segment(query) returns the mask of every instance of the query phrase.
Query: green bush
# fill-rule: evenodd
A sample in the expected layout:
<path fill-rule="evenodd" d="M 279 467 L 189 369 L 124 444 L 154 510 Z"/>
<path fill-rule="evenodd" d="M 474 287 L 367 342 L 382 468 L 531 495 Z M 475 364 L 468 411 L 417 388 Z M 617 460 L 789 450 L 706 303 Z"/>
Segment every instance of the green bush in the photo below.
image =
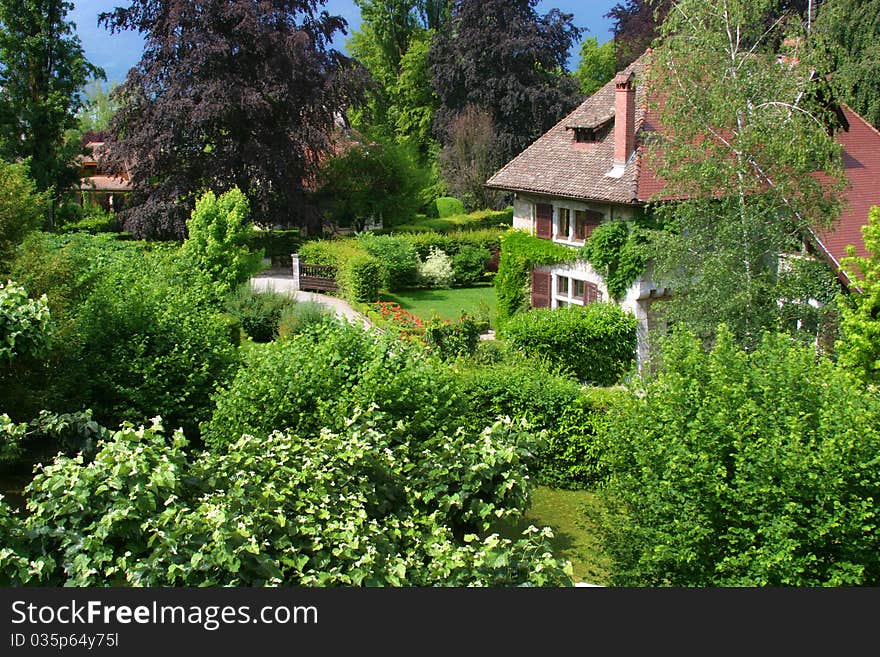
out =
<path fill-rule="evenodd" d="M 480 426 L 498 417 L 507 417 L 526 420 L 535 435 L 543 435 L 532 469 L 532 476 L 538 483 L 556 488 L 581 489 L 593 486 L 602 480 L 604 473 L 601 461 L 602 448 L 596 437 L 596 429 L 606 416 L 610 400 L 625 393 L 613 390 L 585 388 L 569 377 L 562 375 L 547 362 L 530 359 L 516 359 L 508 355 L 502 360 L 496 358 L 494 363 L 487 365 L 471 360 L 456 365 L 459 382 L 469 406 L 468 425 Z"/>
<path fill-rule="evenodd" d="M 432 249 L 439 249 L 454 257 L 462 248 L 466 247 L 484 248 L 491 251 L 500 248 L 503 231 L 496 229 L 484 229 L 475 231 L 459 231 L 448 233 L 429 232 L 406 234 L 400 234 L 399 237 L 405 239 L 415 247 L 421 259 L 427 258 Z"/>
<path fill-rule="evenodd" d="M 464 215 L 467 213 L 464 205 L 459 199 L 452 197 L 438 197 L 428 204 L 426 213 L 428 217 L 433 218 L 441 218 L 441 219 L 458 215 Z"/>
<path fill-rule="evenodd" d="M 423 342 L 437 352 L 441 359 L 446 360 L 473 355 L 480 340 L 480 328 L 475 320 L 465 315 L 454 322 L 441 320 L 436 318 L 424 323 Z"/>
<path fill-rule="evenodd" d="M 395 225 L 392 229 L 397 233 L 413 233 L 432 232 L 445 233 L 493 229 L 497 230 L 503 227 L 508 227 L 512 225 L 513 208 L 509 208 L 500 211 L 488 210 L 479 211 L 468 214 L 460 214 L 443 218 L 427 218 L 405 224 Z"/>
<path fill-rule="evenodd" d="M 238 288 L 232 296 L 226 301 L 226 312 L 239 320 L 242 329 L 253 341 L 263 343 L 273 340 L 278 334 L 280 321 L 287 310 L 297 302 L 287 295 L 271 291 L 258 293 L 252 289 L 250 283 L 246 282 Z"/>
<path fill-rule="evenodd" d="M 24 164 L 12 164 L 0 160 L 0 266 L 11 257 L 16 246 L 22 242 L 28 234 L 39 229 L 42 225 L 49 202 L 48 192 L 38 193 L 35 184 L 30 176 L 28 167 Z"/>
<path fill-rule="evenodd" d="M 367 253 L 360 244 L 357 239 L 347 238 L 345 239 L 317 240 L 308 241 L 301 246 L 299 254 L 302 263 L 332 266 L 340 268 L 355 255 Z"/>
<path fill-rule="evenodd" d="M 344 263 L 337 272 L 337 282 L 344 297 L 354 302 L 370 302 L 378 299 L 383 282 L 386 276 L 386 271 L 381 261 L 365 252 L 354 256 Z"/>
<path fill-rule="evenodd" d="M 459 250 L 452 258 L 452 262 L 455 284 L 462 286 L 472 286 L 481 280 L 485 274 L 488 263 L 491 257 L 491 253 L 487 248 L 464 245 Z"/>
<path fill-rule="evenodd" d="M 594 303 L 583 307 L 574 306 L 558 309 L 537 309 L 514 316 L 500 327 L 500 334 L 515 349 L 532 356 L 540 356 L 557 366 L 566 369 L 581 381 L 602 385 L 613 385 L 632 365 L 635 358 L 637 319 L 613 303 Z"/>
<path fill-rule="evenodd" d="M 385 235 L 363 234 L 358 240 L 361 246 L 371 255 L 378 259 L 382 264 L 386 272 L 386 277 L 382 285 L 389 291 L 396 291 L 410 287 L 414 287 L 418 282 L 419 256 L 414 246 L 406 240 L 395 236 Z"/>
<path fill-rule="evenodd" d="M 500 422 L 478 433 L 459 431 L 427 441 L 390 436 L 372 427 L 372 415 L 356 409 L 342 430 L 299 434 L 243 435 L 219 452 L 192 452 L 181 432 L 168 439 L 159 425 L 137 429 L 125 426 L 106 441 L 91 463 L 60 456 L 39 471 L 26 491 L 29 506 L 26 519 L 0 501 L 0 528 L 5 540 L 0 556 L 0 583 L 81 586 L 466 586 L 571 585 L 571 566 L 550 556 L 547 532 L 531 527 L 518 541 L 487 535 L 491 519 L 518 518 L 528 503 L 528 436 L 512 425 Z M 485 538 L 463 531 L 472 526 Z"/>
<path fill-rule="evenodd" d="M 605 550 L 612 559 L 613 584 L 626 586 L 759 586 L 792 587 L 878 585 L 880 581 L 878 538 L 880 479 L 876 456 L 880 453 L 880 401 L 875 392 L 839 367 L 787 336 L 767 335 L 756 349 L 747 353 L 736 346 L 730 331 L 722 327 L 711 351 L 707 353 L 698 337 L 679 331 L 662 346 L 656 375 L 634 383 L 629 403 L 616 405 L 601 430 L 611 476 L 602 493 L 608 512 L 598 519 Z"/>
<path fill-rule="evenodd" d="M 67 211 L 69 215 L 65 221 L 59 220 L 59 226 L 56 232 L 63 233 L 83 232 L 92 234 L 105 233 L 116 233 L 120 231 L 120 225 L 116 214 L 106 211 L 101 206 L 89 205 L 84 208 L 76 204 L 69 204 L 65 207 L 73 206 Z M 72 208 L 79 209 L 78 213 Z"/>
<path fill-rule="evenodd" d="M 312 328 L 316 325 L 327 321 L 333 317 L 332 313 L 322 304 L 311 301 L 300 301 L 286 308 L 281 317 L 278 326 L 278 336 L 282 339 L 286 339 Z"/>
<path fill-rule="evenodd" d="M 535 237 L 522 230 L 510 230 L 501 237 L 501 249 L 498 271 L 494 279 L 497 295 L 497 315 L 500 324 L 517 313 L 528 308 L 530 277 L 531 271 L 537 266 L 576 261 L 578 252 L 566 246 L 556 244 L 549 240 Z"/>
<path fill-rule="evenodd" d="M 34 355 L 45 350 L 47 345 L 50 316 L 48 301 L 44 293 L 38 299 L 29 298 L 26 289 L 9 279 L 5 284 L 0 281 L 0 379 L 2 379 L 2 368 L 14 359 L 23 355 Z"/>
<path fill-rule="evenodd" d="M 249 240 L 252 234 L 249 203 L 244 194 L 236 187 L 218 197 L 211 191 L 206 192 L 198 200 L 187 223 L 188 237 L 181 248 L 181 256 L 190 260 L 192 266 L 207 275 L 218 287 L 219 294 L 224 295 L 230 293 L 259 269 L 259 265 L 262 255 L 251 253 L 249 249 Z"/>

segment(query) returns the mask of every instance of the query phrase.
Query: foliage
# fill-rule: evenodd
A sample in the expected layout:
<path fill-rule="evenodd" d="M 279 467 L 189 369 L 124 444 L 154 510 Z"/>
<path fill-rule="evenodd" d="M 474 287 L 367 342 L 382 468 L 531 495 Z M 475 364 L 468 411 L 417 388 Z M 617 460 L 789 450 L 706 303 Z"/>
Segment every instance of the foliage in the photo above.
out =
<path fill-rule="evenodd" d="M 343 266 L 348 260 L 357 255 L 366 253 L 357 239 L 332 239 L 330 240 L 312 240 L 303 244 L 299 253 L 301 262 L 313 264 L 332 266 L 339 268 Z"/>
<path fill-rule="evenodd" d="M 311 301 L 300 301 L 287 307 L 281 316 L 278 326 L 278 337 L 285 340 L 292 336 L 310 329 L 316 325 L 321 324 L 329 320 L 332 316 L 322 303 Z"/>
<path fill-rule="evenodd" d="M 364 81 L 361 69 L 329 45 L 335 35 L 347 27 L 343 18 L 319 11 L 319 0 L 288 0 L 256 3 L 249 0 L 206 0 L 195 5 L 189 0 L 174 0 L 157 4 L 151 0 L 131 0 L 128 5 L 101 14 L 98 20 L 112 31 L 134 30 L 146 39 L 143 57 L 114 95 L 123 102 L 109 126 L 114 139 L 106 165 L 116 169 L 131 161 L 132 203 L 122 214 L 127 230 L 138 236 L 185 237 L 186 219 L 204 189 L 226 190 L 236 186 L 248 197 L 258 225 L 304 225 L 319 230 L 318 215 L 307 210 L 305 188 L 323 154 L 328 152 L 337 116 L 359 97 Z"/>
<path fill-rule="evenodd" d="M 118 233 L 119 229 L 118 218 L 115 213 L 110 212 L 98 205 L 87 204 L 85 208 L 74 202 L 69 201 L 58 208 L 56 215 L 56 232 L 62 233 L 83 232 L 92 234 L 103 233 Z M 68 215 L 62 219 L 62 214 Z"/>
<path fill-rule="evenodd" d="M 517 516 L 528 501 L 523 467 L 530 454 L 522 447 L 525 436 L 514 427 L 499 423 L 478 435 L 459 433 L 423 444 L 400 443 L 370 426 L 370 415 L 357 411 L 342 432 L 321 431 L 311 435 L 273 433 L 260 437 L 244 435 L 220 453 L 202 452 L 188 462 L 182 433 L 166 440 L 159 425 L 143 428 L 122 427 L 89 464 L 62 457 L 42 469 L 28 489 L 28 519 L 20 520 L 0 506 L 0 521 L 10 537 L 38 536 L 40 541 L 15 540 L 0 556 L 0 565 L 14 583 L 27 583 L 32 570 L 49 584 L 165 586 L 354 585 L 571 585 L 571 566 L 554 560 L 547 549 L 550 533 L 532 528 L 517 542 L 485 534 L 489 518 Z M 455 534 L 459 524 L 477 527 L 484 537 Z"/>
<path fill-rule="evenodd" d="M 577 258 L 577 253 L 571 249 L 531 235 L 527 231 L 511 230 L 504 234 L 501 240 L 501 252 L 497 275 L 494 280 L 498 299 L 497 312 L 499 320 L 505 320 L 528 307 L 529 274 L 537 266 L 554 264 L 562 262 L 571 262 Z"/>
<path fill-rule="evenodd" d="M 480 330 L 476 321 L 467 315 L 463 315 L 454 322 L 434 317 L 425 324 L 423 340 L 428 347 L 434 350 L 442 360 L 446 360 L 473 355 L 480 340 Z"/>
<path fill-rule="evenodd" d="M 473 105 L 469 105 L 451 119 L 446 131 L 445 142 L 439 161 L 443 177 L 450 192 L 461 198 L 469 209 L 495 208 L 499 202 L 499 192 L 485 187 L 485 182 L 499 167 L 503 162 L 500 142 L 492 116 L 486 109 Z"/>
<path fill-rule="evenodd" d="M 580 47 L 580 58 L 578 67 L 574 74 L 579 83 L 581 93 L 590 96 L 612 79 L 617 71 L 615 56 L 615 40 L 609 40 L 599 45 L 597 37 L 590 37 L 583 40 Z"/>
<path fill-rule="evenodd" d="M 57 373 L 70 388 L 66 406 L 78 400 L 92 408 L 100 422 L 109 426 L 160 413 L 175 426 L 183 426 L 194 435 L 196 427 L 210 413 L 209 398 L 215 386 L 226 378 L 236 362 L 237 354 L 229 326 L 223 319 L 215 289 L 204 275 L 191 269 L 172 251 L 143 254 L 130 250 L 125 261 L 118 260 L 101 273 L 75 311 Z"/>
<path fill-rule="evenodd" d="M 566 74 L 569 48 L 580 37 L 580 30 L 572 24 L 572 16 L 555 9 L 541 17 L 534 11 L 538 0 L 457 0 L 453 5 L 452 21 L 447 28 L 436 34 L 428 56 L 434 89 L 440 99 L 434 127 L 442 142 L 447 143 L 453 121 L 470 105 L 489 112 L 498 140 L 498 161 L 507 161 L 520 152 L 577 105 L 579 99 L 575 80 Z"/>
<path fill-rule="evenodd" d="M 470 213 L 443 218 L 432 219 L 428 218 L 417 218 L 410 223 L 393 227 L 396 233 L 418 233 L 422 232 L 453 233 L 464 231 L 489 230 L 512 225 L 512 206 L 499 211 L 491 210 L 481 210 Z"/>
<path fill-rule="evenodd" d="M 613 21 L 612 30 L 617 71 L 622 70 L 645 52 L 659 34 L 659 27 L 672 6 L 672 0 L 625 0 L 616 4 L 605 16 Z"/>
<path fill-rule="evenodd" d="M 418 253 L 412 243 L 404 238 L 388 235 L 362 234 L 358 239 L 360 245 L 371 255 L 381 261 L 385 270 L 386 276 L 381 286 L 390 291 L 395 291 L 414 286 L 418 283 L 418 278 L 420 261 Z"/>
<path fill-rule="evenodd" d="M 824 48 L 830 56 L 832 69 L 831 84 L 837 97 L 848 104 L 858 113 L 876 127 L 880 127 L 880 6 L 876 0 L 827 0 L 822 5 L 815 27 L 815 34 L 820 46 Z"/>
<path fill-rule="evenodd" d="M 454 272 L 451 258 L 443 251 L 433 247 L 425 260 L 421 263 L 418 271 L 420 284 L 430 287 L 445 288 L 451 287 L 454 281 Z"/>
<path fill-rule="evenodd" d="M 55 198 L 78 178 L 73 160 L 81 147 L 77 140 L 64 140 L 66 132 L 77 126 L 76 114 L 83 102 L 79 90 L 90 77 L 104 78 L 104 73 L 87 61 L 73 24 L 66 18 L 74 3 L 64 0 L 1 0 L 0 5 L 0 158 L 9 161 L 27 161 L 37 190 L 43 192 L 51 190 Z"/>
<path fill-rule="evenodd" d="M 645 228 L 647 224 L 643 218 L 632 222 L 614 221 L 602 223 L 590 235 L 582 250 L 582 255 L 602 277 L 612 298 L 620 300 L 638 277 L 645 273 L 647 262 L 644 245 L 648 238 Z"/>
<path fill-rule="evenodd" d="M 5 412 L 0 415 L 0 464 L 18 461 L 22 453 L 22 443 L 25 437 L 28 427 L 27 423 L 15 423 Z"/>
<path fill-rule="evenodd" d="M 605 474 L 601 464 L 602 448 L 596 436 L 597 428 L 607 415 L 610 403 L 622 395 L 618 391 L 595 388 L 584 388 L 570 377 L 561 374 L 545 361 L 507 357 L 503 361 L 477 367 L 473 361 L 466 360 L 456 365 L 458 377 L 469 406 L 467 420 L 469 425 L 480 426 L 500 416 L 525 420 L 533 434 L 544 436 L 537 448 L 532 474 L 537 483 L 557 488 L 576 489 L 591 487 L 600 481 Z"/>
<path fill-rule="evenodd" d="M 780 332 L 788 332 L 793 338 L 816 347 L 826 355 L 832 355 L 838 334 L 841 307 L 845 305 L 844 287 L 824 258 L 797 255 L 780 259 L 780 270 L 774 295 L 781 303 L 779 310 Z"/>
<path fill-rule="evenodd" d="M 410 149 L 391 142 L 378 142 L 351 145 L 341 153 L 327 159 L 321 166 L 318 201 L 330 219 L 340 226 L 352 227 L 356 230 L 362 230 L 370 218 L 380 220 L 387 226 L 403 223 L 411 217 L 421 204 L 419 192 L 427 183 L 427 178 L 417 162 L 415 153 Z"/>
<path fill-rule="evenodd" d="M 470 286 L 475 284 L 481 280 L 486 272 L 489 261 L 492 255 L 488 249 L 465 245 L 452 257 L 452 264 L 455 284 L 461 286 Z"/>
<path fill-rule="evenodd" d="M 77 115 L 78 124 L 77 128 L 80 133 L 105 133 L 109 127 L 112 118 L 118 109 L 119 99 L 112 94 L 118 84 L 112 83 L 106 92 L 102 80 L 96 78 L 88 81 L 82 92 L 83 97 L 83 104 L 79 109 Z"/>
<path fill-rule="evenodd" d="M 840 364 L 857 373 L 866 380 L 875 383 L 880 380 L 880 312 L 880 247 L 880 206 L 872 206 L 868 218 L 868 223 L 862 227 L 863 238 L 868 257 L 856 256 L 853 249 L 842 263 L 845 273 L 858 286 L 851 303 L 840 304 L 841 319 L 840 324 L 841 339 L 837 342 L 836 347 Z"/>
<path fill-rule="evenodd" d="M 28 167 L 23 164 L 12 164 L 0 160 L 0 266 L 4 265 L 11 257 L 14 249 L 30 233 L 40 228 L 49 199 L 47 194 L 38 192 L 35 183 L 30 177 Z"/>
<path fill-rule="evenodd" d="M 630 403 L 617 405 L 603 429 L 612 477 L 603 493 L 609 512 L 602 520 L 602 537 L 613 563 L 613 584 L 632 586 L 876 586 L 880 578 L 877 539 L 878 454 L 880 409 L 876 395 L 841 369 L 785 336 L 767 335 L 751 354 L 737 348 L 731 332 L 723 328 L 713 349 L 706 353 L 697 337 L 680 331 L 665 345 L 658 374 L 635 384 Z"/>
<path fill-rule="evenodd" d="M 362 16 L 360 28 L 353 33 L 346 45 L 348 51 L 369 70 L 374 83 L 369 91 L 367 104 L 362 113 L 355 113 L 354 123 L 359 127 L 381 131 L 401 143 L 407 142 L 416 145 L 421 156 L 428 156 L 434 145 L 432 130 L 437 101 L 430 84 L 430 73 L 427 63 L 427 53 L 435 31 L 443 27 L 449 19 L 449 2 L 445 0 L 356 0 Z"/>
<path fill-rule="evenodd" d="M 839 213 L 839 195 L 844 180 L 839 147 L 826 123 L 832 119 L 818 97 L 822 82 L 811 74 L 810 53 L 791 40 L 782 43 L 783 21 L 766 28 L 765 19 L 776 3 L 769 0 L 737 0 L 724 6 L 689 0 L 678 2 L 663 24 L 663 42 L 654 50 L 647 81 L 662 130 L 651 139 L 650 160 L 664 182 L 663 197 L 683 200 L 657 206 L 667 230 L 655 231 L 650 254 L 655 262 L 655 281 L 678 291 L 666 305 L 670 321 L 687 322 L 710 340 L 718 323 L 727 323 L 743 345 L 755 345 L 764 329 L 778 327 L 780 307 L 775 296 L 778 254 L 796 252 L 809 230 L 828 225 Z"/>
<path fill-rule="evenodd" d="M 362 253 L 354 256 L 345 262 L 337 272 L 337 281 L 344 297 L 355 302 L 370 302 L 378 299 L 381 287 L 386 275 L 385 267 L 379 259 L 367 253 Z"/>
<path fill-rule="evenodd" d="M 593 303 L 583 307 L 577 306 L 555 309 L 537 309 L 514 316 L 501 326 L 500 335 L 515 349 L 529 355 L 542 357 L 557 366 L 570 372 L 581 381 L 604 385 L 613 385 L 631 368 L 635 356 L 637 319 L 614 303 Z"/>
<path fill-rule="evenodd" d="M 225 311 L 230 315 L 237 318 L 246 335 L 256 342 L 263 343 L 273 340 L 279 333 L 279 324 L 286 311 L 298 302 L 286 295 L 272 291 L 256 293 L 248 281 L 240 286 L 226 302 Z"/>
<path fill-rule="evenodd" d="M 217 197 L 212 191 L 205 192 L 198 200 L 187 224 L 188 234 L 181 250 L 181 256 L 191 262 L 192 266 L 204 273 L 217 285 L 219 297 L 227 295 L 257 271 L 262 254 L 254 254 L 249 249 L 249 242 L 252 232 L 248 200 L 238 188 L 234 188 Z"/>
<path fill-rule="evenodd" d="M 50 312 L 47 298 L 45 294 L 35 299 L 30 298 L 25 288 L 9 279 L 6 284 L 0 283 L 0 363 L 6 365 L 15 358 L 24 355 L 36 355 L 45 350 L 47 345 L 50 319 Z"/>
<path fill-rule="evenodd" d="M 291 267 L 291 256 L 298 252 L 304 240 L 298 230 L 254 230 L 248 241 L 248 247 L 251 252 L 264 253 L 264 257 L 270 259 L 273 266 L 282 266 L 287 268 Z"/>
<path fill-rule="evenodd" d="M 430 218 L 438 218 L 443 219 L 466 214 L 466 209 L 462 201 L 454 197 L 445 196 L 434 199 L 428 206 L 426 214 Z"/>
<path fill-rule="evenodd" d="M 343 430 L 355 407 L 366 408 L 377 405 L 371 415 L 377 429 L 403 440 L 424 441 L 439 431 L 454 431 L 462 409 L 452 378 L 417 345 L 400 342 L 395 335 L 377 335 L 364 331 L 358 326 L 329 323 L 248 353 L 244 364 L 229 385 L 215 395 L 216 410 L 205 432 L 206 443 L 216 450 L 246 433 L 264 437 L 276 429 L 304 436 L 315 434 L 323 427 L 333 431 Z"/>

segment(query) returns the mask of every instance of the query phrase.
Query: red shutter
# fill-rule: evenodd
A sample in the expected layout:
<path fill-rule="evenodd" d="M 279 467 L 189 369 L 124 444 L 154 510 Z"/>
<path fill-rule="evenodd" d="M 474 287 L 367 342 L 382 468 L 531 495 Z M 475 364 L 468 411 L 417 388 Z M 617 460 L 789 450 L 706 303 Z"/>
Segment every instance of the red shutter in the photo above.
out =
<path fill-rule="evenodd" d="M 538 238 L 552 239 L 552 220 L 553 206 L 549 204 L 539 204 L 536 205 L 536 234 Z"/>
<path fill-rule="evenodd" d="M 531 277 L 531 306 L 534 308 L 549 308 L 551 304 L 551 273 L 546 271 L 533 270 Z"/>
<path fill-rule="evenodd" d="M 585 230 L 584 239 L 588 238 L 595 228 L 600 225 L 602 218 L 602 214 L 599 212 L 587 210 L 585 214 L 586 214 Z"/>
<path fill-rule="evenodd" d="M 594 302 L 598 301 L 599 295 L 598 288 L 596 284 L 588 282 L 585 283 L 584 300 L 583 298 L 585 304 L 596 303 Z"/>

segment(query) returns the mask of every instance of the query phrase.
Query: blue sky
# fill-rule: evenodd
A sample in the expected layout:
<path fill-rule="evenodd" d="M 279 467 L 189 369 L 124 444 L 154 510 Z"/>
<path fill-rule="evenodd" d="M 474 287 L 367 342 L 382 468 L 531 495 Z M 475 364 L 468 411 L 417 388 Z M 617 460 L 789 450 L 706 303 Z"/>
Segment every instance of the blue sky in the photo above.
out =
<path fill-rule="evenodd" d="M 110 82 L 121 82 L 129 69 L 140 59 L 143 43 L 139 35 L 130 33 L 112 35 L 106 30 L 97 26 L 97 14 L 128 4 L 123 0 L 80 0 L 75 2 L 69 18 L 75 23 L 87 57 L 92 63 L 104 69 Z M 619 0 L 571 0 L 563 1 L 541 0 L 537 7 L 539 13 L 545 13 L 554 7 L 574 15 L 576 26 L 587 28 L 586 36 L 596 36 L 601 43 L 609 39 L 611 22 L 604 16 Z M 340 15 L 348 21 L 350 30 L 358 29 L 360 22 L 360 11 L 352 0 L 328 0 L 325 4 L 325 9 L 332 14 Z M 333 45 L 343 51 L 347 36 L 339 35 Z M 576 66 L 577 46 L 571 52 L 570 67 Z"/>

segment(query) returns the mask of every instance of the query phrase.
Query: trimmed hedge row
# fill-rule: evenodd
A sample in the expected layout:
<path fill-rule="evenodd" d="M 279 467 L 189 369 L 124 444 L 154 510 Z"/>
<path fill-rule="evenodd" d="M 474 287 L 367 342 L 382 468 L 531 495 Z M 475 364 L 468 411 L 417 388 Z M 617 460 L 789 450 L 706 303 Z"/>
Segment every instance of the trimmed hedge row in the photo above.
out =
<path fill-rule="evenodd" d="M 630 369 L 635 359 L 637 319 L 614 303 L 594 303 L 583 307 L 578 306 L 556 309 L 536 309 L 514 316 L 500 327 L 500 334 L 516 350 L 531 356 L 543 357 L 553 364 L 570 372 L 581 381 L 604 385 L 613 385 Z"/>
<path fill-rule="evenodd" d="M 504 226 L 511 226 L 513 221 L 513 208 L 509 207 L 501 211 L 489 210 L 482 210 L 467 214 L 461 214 L 439 218 L 427 218 L 395 226 L 385 232 L 406 233 L 443 232 L 467 231 L 497 228 Z"/>

